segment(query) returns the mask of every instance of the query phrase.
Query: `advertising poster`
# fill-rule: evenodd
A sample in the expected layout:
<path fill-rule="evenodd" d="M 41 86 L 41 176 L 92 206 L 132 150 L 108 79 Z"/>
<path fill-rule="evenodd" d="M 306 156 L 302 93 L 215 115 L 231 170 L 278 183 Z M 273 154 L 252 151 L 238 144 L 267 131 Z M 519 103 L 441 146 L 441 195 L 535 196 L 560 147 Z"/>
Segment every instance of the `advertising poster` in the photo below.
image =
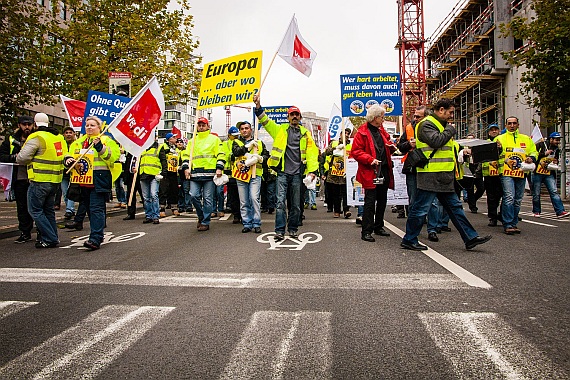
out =
<path fill-rule="evenodd" d="M 400 74 L 396 73 L 388 73 L 386 74 L 349 74 L 340 76 L 341 94 L 341 108 L 343 117 L 358 116 L 365 116 L 368 108 L 375 104 L 383 105 L 387 110 L 386 115 L 391 116 L 402 116 L 402 107 L 400 79 Z"/>

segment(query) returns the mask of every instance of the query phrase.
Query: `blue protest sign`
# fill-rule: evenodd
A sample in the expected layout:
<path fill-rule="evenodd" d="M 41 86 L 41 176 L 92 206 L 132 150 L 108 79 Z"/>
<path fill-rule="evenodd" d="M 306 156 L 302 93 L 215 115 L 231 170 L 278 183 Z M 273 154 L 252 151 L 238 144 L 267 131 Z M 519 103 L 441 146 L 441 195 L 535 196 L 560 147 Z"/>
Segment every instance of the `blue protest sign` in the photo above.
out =
<path fill-rule="evenodd" d="M 386 73 L 384 74 L 349 74 L 340 76 L 341 92 L 341 108 L 343 117 L 356 116 L 365 116 L 368 108 L 374 104 L 379 104 L 385 107 L 387 111 L 385 115 L 394 116 L 402 116 L 402 103 L 400 87 L 400 74 L 396 73 Z"/>
<path fill-rule="evenodd" d="M 89 116 L 98 116 L 104 123 L 105 121 L 107 125 L 111 123 L 120 112 L 129 102 L 131 98 L 95 91 L 89 91 L 87 99 L 85 111 L 81 128 L 81 134 L 85 134 L 85 119 Z"/>

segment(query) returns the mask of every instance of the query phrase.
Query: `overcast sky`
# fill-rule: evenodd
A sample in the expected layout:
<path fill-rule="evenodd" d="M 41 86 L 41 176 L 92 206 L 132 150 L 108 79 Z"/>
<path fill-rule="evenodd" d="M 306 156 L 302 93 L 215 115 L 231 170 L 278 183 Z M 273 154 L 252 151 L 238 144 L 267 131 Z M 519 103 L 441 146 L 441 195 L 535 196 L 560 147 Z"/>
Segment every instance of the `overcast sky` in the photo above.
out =
<path fill-rule="evenodd" d="M 365 0 L 357 2 L 342 0 L 317 1 L 307 0 L 272 1 L 268 0 L 251 0 L 242 2 L 227 0 L 193 0 L 190 12 L 194 17 L 194 34 L 201 40 L 197 53 L 203 56 L 204 63 L 243 53 L 259 50 L 263 51 L 262 77 L 266 75 L 270 62 L 279 46 L 294 13 L 295 14 L 301 35 L 317 53 L 311 76 L 307 78 L 280 58 L 276 57 L 262 89 L 261 101 L 264 106 L 297 105 L 303 112 L 310 111 L 328 119 L 333 103 L 340 107 L 340 74 L 399 73 L 398 51 L 394 48 L 398 37 L 398 17 L 396 0 Z M 424 0 L 425 38 L 429 37 L 457 4 L 459 0 Z M 213 131 L 225 135 L 225 112 L 221 106 L 213 109 Z M 245 109 L 232 107 L 232 125 L 241 120 L 252 118 Z"/>

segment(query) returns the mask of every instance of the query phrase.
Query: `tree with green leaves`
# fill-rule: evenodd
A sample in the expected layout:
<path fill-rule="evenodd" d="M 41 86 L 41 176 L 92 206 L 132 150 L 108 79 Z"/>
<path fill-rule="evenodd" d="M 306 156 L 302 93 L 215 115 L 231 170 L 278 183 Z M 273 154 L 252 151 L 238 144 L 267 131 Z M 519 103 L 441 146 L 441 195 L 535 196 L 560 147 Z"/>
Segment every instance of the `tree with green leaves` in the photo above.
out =
<path fill-rule="evenodd" d="M 39 104 L 54 104 L 54 95 L 58 93 L 60 82 L 57 81 L 60 70 L 54 58 L 57 54 L 55 45 L 50 37 L 52 30 L 58 27 L 57 23 L 45 11 L 36 1 L 8 0 L 0 0 L 0 9 L 2 9 L 0 35 L 0 100 L 0 130 L 6 129 L 11 130 L 16 124 L 16 117 L 22 108 Z"/>
<path fill-rule="evenodd" d="M 4 125 L 15 117 L 19 110 L 31 105 L 57 103 L 59 93 L 79 100 L 85 100 L 89 90 L 108 92 L 108 73 L 112 71 L 131 72 L 133 76 L 132 86 L 134 94 L 155 75 L 158 79 L 167 101 L 185 103 L 192 93 L 197 94 L 200 75 L 198 67 L 202 60 L 194 54 L 199 42 L 192 35 L 193 23 L 188 0 L 178 0 L 175 8 L 169 7 L 170 0 L 137 1 L 133 0 L 68 0 L 64 2 L 71 18 L 65 22 L 58 21 L 57 16 L 62 2 L 51 2 L 55 8 L 50 10 L 37 5 L 37 1 L 0 0 L 0 4 L 6 10 L 3 21 L 10 31 L 1 31 L 3 52 L 13 46 L 9 57 L 3 56 L 1 60 L 11 63 L 11 68 L 2 64 L 0 75 L 0 114 Z"/>
<path fill-rule="evenodd" d="M 503 53 L 503 57 L 512 65 L 517 67 L 522 66 L 527 69 L 522 75 L 521 80 L 524 84 L 521 89 L 521 93 L 529 104 L 540 110 L 542 115 L 546 117 L 549 125 L 559 124 L 568 114 L 570 102 L 570 2 L 566 0 L 535 0 L 530 6 L 535 15 L 529 18 L 515 17 L 507 24 L 502 26 L 503 35 L 510 35 L 519 40 L 523 41 L 523 48 Z"/>

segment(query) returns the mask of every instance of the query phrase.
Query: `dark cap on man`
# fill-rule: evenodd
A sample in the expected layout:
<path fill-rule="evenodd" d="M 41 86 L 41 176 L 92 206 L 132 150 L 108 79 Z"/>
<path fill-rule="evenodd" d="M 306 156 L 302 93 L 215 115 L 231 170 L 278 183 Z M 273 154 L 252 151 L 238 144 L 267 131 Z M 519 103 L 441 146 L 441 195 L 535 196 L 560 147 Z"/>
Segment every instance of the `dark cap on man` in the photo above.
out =
<path fill-rule="evenodd" d="M 18 123 L 21 124 L 28 123 L 32 124 L 34 123 L 34 119 L 30 116 L 28 115 L 22 115 L 18 117 Z"/>
<path fill-rule="evenodd" d="M 72 132 L 76 132 L 75 131 L 72 126 L 68 125 L 69 126 L 66 126 L 63 128 L 62 133 L 64 133 L 68 130 L 71 130 Z"/>

